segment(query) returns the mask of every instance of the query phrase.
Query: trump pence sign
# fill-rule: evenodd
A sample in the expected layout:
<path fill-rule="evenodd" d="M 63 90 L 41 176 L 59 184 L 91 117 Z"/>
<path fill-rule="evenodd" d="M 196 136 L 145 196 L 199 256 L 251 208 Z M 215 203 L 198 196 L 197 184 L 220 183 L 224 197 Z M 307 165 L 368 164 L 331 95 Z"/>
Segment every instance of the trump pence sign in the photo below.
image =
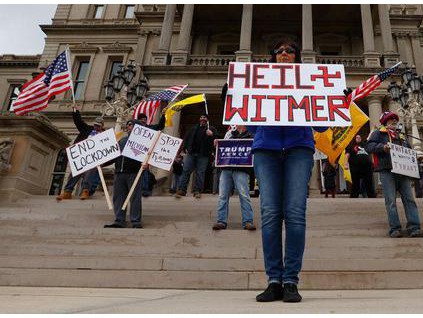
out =
<path fill-rule="evenodd" d="M 350 126 L 351 122 L 349 110 L 343 91 L 346 87 L 344 65 L 261 63 L 246 63 L 234 62 L 229 65 L 227 82 L 228 86 L 223 117 L 223 124 L 285 126 Z"/>

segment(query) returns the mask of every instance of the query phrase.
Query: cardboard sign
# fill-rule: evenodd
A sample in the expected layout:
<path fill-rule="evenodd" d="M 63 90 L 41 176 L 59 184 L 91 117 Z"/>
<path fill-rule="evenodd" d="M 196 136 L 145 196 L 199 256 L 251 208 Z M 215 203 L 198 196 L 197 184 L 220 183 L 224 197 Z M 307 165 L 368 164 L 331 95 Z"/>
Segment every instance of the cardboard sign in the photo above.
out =
<path fill-rule="evenodd" d="M 391 172 L 394 173 L 403 175 L 419 179 L 420 177 L 418 166 L 417 158 L 417 154 L 415 150 L 394 144 L 390 143 L 391 148 L 390 151 L 392 166 Z"/>
<path fill-rule="evenodd" d="M 66 149 L 68 159 L 70 164 L 72 175 L 75 176 L 85 172 L 100 165 L 116 158 L 121 155 L 120 149 L 115 137 L 114 129 L 112 128 L 86 139 L 67 148 Z"/>
<path fill-rule="evenodd" d="M 129 158 L 142 162 L 145 162 L 146 155 L 153 143 L 158 132 L 154 130 L 141 125 L 135 124 L 126 144 L 122 152 L 122 155 Z"/>
<path fill-rule="evenodd" d="M 218 139 L 217 143 L 215 161 L 215 167 L 253 167 L 253 155 L 251 152 L 253 141 L 253 139 Z"/>
<path fill-rule="evenodd" d="M 227 84 L 228 88 L 223 117 L 223 124 L 285 126 L 350 126 L 351 122 L 349 110 L 343 91 L 346 87 L 344 66 L 340 65 L 261 63 L 246 63 L 234 62 L 229 65 Z"/>
<path fill-rule="evenodd" d="M 176 156 L 183 141 L 182 139 L 165 134 L 162 133 L 159 138 L 152 151 L 148 163 L 153 166 L 169 171 L 172 167 L 173 162 Z"/>

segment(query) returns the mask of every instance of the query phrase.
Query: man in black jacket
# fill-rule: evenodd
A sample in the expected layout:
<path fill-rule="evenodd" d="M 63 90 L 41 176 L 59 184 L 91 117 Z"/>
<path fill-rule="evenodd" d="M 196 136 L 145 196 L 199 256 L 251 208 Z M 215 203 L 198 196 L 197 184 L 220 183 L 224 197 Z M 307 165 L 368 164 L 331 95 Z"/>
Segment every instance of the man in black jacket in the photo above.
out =
<path fill-rule="evenodd" d="M 210 156 L 214 148 L 213 142 L 216 137 L 216 131 L 214 127 L 208 125 L 208 114 L 202 114 L 199 119 L 199 124 L 195 125 L 185 136 L 183 145 L 183 149 L 187 154 L 184 161 L 183 173 L 182 174 L 175 197 L 179 198 L 186 195 L 188 185 L 191 173 L 196 169 L 196 176 L 194 188 L 194 196 L 197 198 L 201 198 L 201 192 L 203 188 L 205 175 Z"/>
<path fill-rule="evenodd" d="M 82 192 L 80 198 L 82 200 L 89 198 L 89 192 L 91 188 L 91 183 L 98 177 L 98 173 L 97 169 L 92 169 L 84 173 L 76 176 L 70 175 L 64 189 L 63 193 L 55 199 L 59 201 L 66 199 L 71 199 L 74 188 L 77 183 L 81 177 L 83 177 L 82 188 Z M 79 132 L 79 133 L 74 142 L 74 144 L 84 140 L 88 138 L 104 131 L 104 121 L 102 117 L 98 117 L 94 120 L 93 125 L 89 125 L 82 120 L 80 112 L 73 106 L 73 112 L 72 114 L 74 123 Z"/>
<path fill-rule="evenodd" d="M 104 228 L 126 228 L 126 211 L 121 209 L 135 179 L 137 174 L 141 167 L 142 163 L 136 160 L 121 156 L 109 163 L 115 162 L 115 175 L 113 187 L 113 202 L 115 218 L 114 223 L 104 226 Z M 138 182 L 132 195 L 130 202 L 130 219 L 133 228 L 142 228 L 141 220 L 142 202 L 141 203 L 142 186 L 141 182 Z M 122 152 L 127 142 L 130 134 L 135 124 L 142 124 L 137 120 L 132 119 L 126 123 L 127 135 L 119 140 L 119 146 Z"/>

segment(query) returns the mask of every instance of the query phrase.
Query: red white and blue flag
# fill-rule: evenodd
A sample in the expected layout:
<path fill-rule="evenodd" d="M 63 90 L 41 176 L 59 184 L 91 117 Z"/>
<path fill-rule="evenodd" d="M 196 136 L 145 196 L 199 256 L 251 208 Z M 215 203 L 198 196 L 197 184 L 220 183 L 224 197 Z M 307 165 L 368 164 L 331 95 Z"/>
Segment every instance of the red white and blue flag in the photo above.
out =
<path fill-rule="evenodd" d="M 373 76 L 364 82 L 358 87 L 349 94 L 347 100 L 347 105 L 350 105 L 352 101 L 355 101 L 364 98 L 377 88 L 382 82 L 396 71 L 401 63 L 403 62 L 399 62 L 390 68 L 383 71 Z"/>
<path fill-rule="evenodd" d="M 142 100 L 135 108 L 132 118 L 137 119 L 140 114 L 143 113 L 147 116 L 147 124 L 151 125 L 155 117 L 157 111 L 162 101 L 169 102 L 173 101 L 188 85 L 179 85 L 170 87 L 166 89 L 148 97 Z"/>
<path fill-rule="evenodd" d="M 52 96 L 57 95 L 70 89 L 73 89 L 71 76 L 69 68 L 69 60 L 66 50 L 56 57 L 56 58 L 47 68 L 44 72 L 22 86 L 21 90 L 17 98 L 13 103 L 12 108 L 16 115 L 23 115 L 32 111 L 39 111 L 47 107 L 49 100 Z"/>

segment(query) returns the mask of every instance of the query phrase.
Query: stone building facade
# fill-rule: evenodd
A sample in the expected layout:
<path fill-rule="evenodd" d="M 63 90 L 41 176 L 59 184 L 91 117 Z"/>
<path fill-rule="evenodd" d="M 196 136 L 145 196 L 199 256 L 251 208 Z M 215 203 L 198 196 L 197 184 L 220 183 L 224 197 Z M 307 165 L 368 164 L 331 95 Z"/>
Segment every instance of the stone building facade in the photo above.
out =
<path fill-rule="evenodd" d="M 189 84 L 184 96 L 206 93 L 211 122 L 222 134 L 225 129 L 221 123 L 223 108 L 220 99 L 221 88 L 226 79 L 227 66 L 230 61 L 268 61 L 271 46 L 282 37 L 289 37 L 298 41 L 302 48 L 302 57 L 304 63 L 345 64 L 348 87 L 355 87 L 375 73 L 401 60 L 409 67 L 414 66 L 419 74 L 423 74 L 423 37 L 421 26 L 423 15 L 423 5 L 365 4 L 301 4 L 291 5 L 231 4 L 227 5 L 199 4 L 137 5 L 105 4 L 59 4 L 51 25 L 40 25 L 46 36 L 44 51 L 40 56 L 0 56 L 0 99 L 3 113 L 7 113 L 9 103 L 16 86 L 30 79 L 32 74 L 48 64 L 69 45 L 71 53 L 72 70 L 76 91 L 76 103 L 81 109 L 84 117 L 88 122 L 99 115 L 105 103 L 104 85 L 118 65 L 134 60 L 138 65 L 135 81 L 144 76 L 148 78 L 152 93 L 177 84 Z M 395 110 L 397 106 L 387 95 L 388 80 L 358 105 L 370 116 L 370 122 L 363 130 L 364 135 L 377 124 L 380 113 L 388 109 Z M 62 131 L 72 138 L 77 134 L 71 118 L 71 94 L 67 93 L 56 98 L 43 113 Z M 198 116 L 203 109 L 193 107 L 185 109 L 175 121 L 175 126 L 168 132 L 174 135 L 183 135 L 186 130 L 197 121 Z M 115 118 L 111 117 L 106 120 L 106 127 L 113 127 Z M 318 188 L 317 171 L 312 186 Z M 418 127 L 423 125 L 418 118 Z"/>

